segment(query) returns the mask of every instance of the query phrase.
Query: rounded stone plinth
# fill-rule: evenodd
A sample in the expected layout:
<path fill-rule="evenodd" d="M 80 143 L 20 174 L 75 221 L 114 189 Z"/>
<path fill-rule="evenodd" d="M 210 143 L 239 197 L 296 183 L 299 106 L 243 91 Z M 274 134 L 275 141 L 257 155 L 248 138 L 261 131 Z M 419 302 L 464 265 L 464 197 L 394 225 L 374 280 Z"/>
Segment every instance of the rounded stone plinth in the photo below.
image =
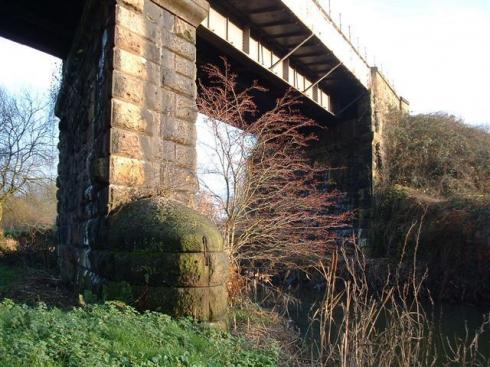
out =
<path fill-rule="evenodd" d="M 137 251 L 141 250 L 150 251 L 173 252 L 202 252 L 223 251 L 223 241 L 221 235 L 215 225 L 202 215 L 178 202 L 162 198 L 145 198 L 126 204 L 115 211 L 109 218 L 109 227 L 108 244 L 111 249 Z"/>
<path fill-rule="evenodd" d="M 223 250 L 223 240 L 216 226 L 202 215 L 178 202 L 162 198 L 144 198 L 127 204 L 114 211 L 108 218 L 107 242 L 90 253 L 89 260 L 93 270 L 103 280 L 102 295 L 105 300 L 121 300 L 135 305 L 141 309 L 157 310 L 175 316 L 193 316 L 201 320 L 214 322 L 224 320 L 226 315 L 227 303 L 226 283 L 228 272 L 228 256 Z"/>

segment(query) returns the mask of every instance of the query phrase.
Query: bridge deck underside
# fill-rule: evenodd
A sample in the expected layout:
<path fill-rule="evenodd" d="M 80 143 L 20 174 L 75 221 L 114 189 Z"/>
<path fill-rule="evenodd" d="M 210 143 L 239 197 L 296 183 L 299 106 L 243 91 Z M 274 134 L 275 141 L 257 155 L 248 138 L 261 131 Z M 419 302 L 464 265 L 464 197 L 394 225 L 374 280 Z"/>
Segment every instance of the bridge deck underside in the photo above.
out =
<path fill-rule="evenodd" d="M 69 52 L 75 32 L 79 23 L 85 2 L 85 0 L 54 0 L 44 1 L 22 0 L 5 0 L 0 7 L 0 36 L 10 39 L 16 42 L 21 43 L 61 58 L 65 58 Z"/>
<path fill-rule="evenodd" d="M 203 70 L 202 66 L 206 64 L 223 65 L 222 57 L 225 57 L 230 66 L 232 72 L 236 74 L 239 88 L 246 88 L 252 85 L 254 81 L 258 81 L 259 85 L 266 88 L 267 92 L 257 92 L 253 93 L 255 102 L 262 113 L 273 108 L 277 98 L 284 96 L 291 87 L 288 83 L 274 74 L 261 67 L 248 57 L 241 52 L 231 47 L 228 47 L 224 41 L 207 30 L 201 27 L 198 31 L 197 54 L 197 76 L 200 82 L 205 85 L 208 84 L 207 77 Z M 335 121 L 335 117 L 330 113 L 320 106 L 299 93 L 294 93 L 295 96 L 299 98 L 298 108 L 300 108 L 302 113 L 325 124 Z"/>
<path fill-rule="evenodd" d="M 312 32 L 279 0 L 211 0 L 210 5 L 232 19 L 234 23 L 244 28 L 250 28 L 251 35 L 277 53 L 279 57 L 283 57 L 309 37 Z M 288 57 L 289 63 L 312 81 L 317 81 L 326 75 L 340 63 L 339 59 L 316 37 L 312 37 Z M 333 73 L 319 83 L 319 87 L 326 91 L 332 98 L 334 110 L 340 111 L 359 96 L 365 89 L 347 67 L 341 65 Z"/>

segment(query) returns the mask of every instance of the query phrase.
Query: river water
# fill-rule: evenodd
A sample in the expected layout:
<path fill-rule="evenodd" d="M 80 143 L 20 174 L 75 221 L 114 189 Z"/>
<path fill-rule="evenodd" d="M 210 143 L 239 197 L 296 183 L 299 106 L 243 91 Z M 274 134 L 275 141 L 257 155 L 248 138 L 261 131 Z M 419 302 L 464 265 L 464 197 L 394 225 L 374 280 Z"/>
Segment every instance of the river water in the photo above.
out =
<path fill-rule="evenodd" d="M 436 328 L 444 339 L 447 338 L 452 341 L 459 339 L 464 339 L 467 334 L 473 336 L 475 332 L 482 324 L 485 318 L 490 312 L 490 307 L 480 307 L 468 305 L 442 304 L 437 305 L 429 305 L 423 306 L 426 312 L 434 321 Z M 311 323 L 311 317 L 317 308 L 322 296 L 321 292 L 302 291 L 295 295 L 300 300 L 298 304 L 291 305 L 289 308 L 289 317 L 293 320 L 303 336 L 311 343 L 319 342 L 319 326 Z M 487 326 L 487 331 L 481 335 L 479 343 L 479 351 L 488 359 L 490 364 L 490 332 Z M 342 315 L 340 311 L 336 316 L 341 319 Z"/>

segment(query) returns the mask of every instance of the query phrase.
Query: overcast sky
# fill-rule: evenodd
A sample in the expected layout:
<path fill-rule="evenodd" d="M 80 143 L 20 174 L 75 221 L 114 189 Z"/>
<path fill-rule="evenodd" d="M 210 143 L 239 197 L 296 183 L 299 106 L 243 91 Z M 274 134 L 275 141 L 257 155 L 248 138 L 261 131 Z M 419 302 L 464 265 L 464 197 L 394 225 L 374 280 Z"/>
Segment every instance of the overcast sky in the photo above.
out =
<path fill-rule="evenodd" d="M 354 40 L 359 36 L 362 48 L 367 47 L 369 60 L 372 61 L 374 56 L 377 64 L 381 66 L 388 78 L 393 81 L 399 93 L 410 100 L 412 112 L 447 111 L 463 118 L 470 124 L 490 124 L 490 0 L 331 0 L 334 17 L 341 11 L 344 30 L 350 23 Z M 43 91 L 48 88 L 57 60 L 47 55 L 0 38 L 0 83 L 10 89 L 32 88 Z"/>

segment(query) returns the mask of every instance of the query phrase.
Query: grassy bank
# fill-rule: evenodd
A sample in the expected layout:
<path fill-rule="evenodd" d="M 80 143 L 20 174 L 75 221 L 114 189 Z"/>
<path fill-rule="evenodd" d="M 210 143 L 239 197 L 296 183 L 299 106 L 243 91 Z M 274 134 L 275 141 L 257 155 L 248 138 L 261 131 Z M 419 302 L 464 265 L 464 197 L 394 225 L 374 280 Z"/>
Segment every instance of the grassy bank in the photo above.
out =
<path fill-rule="evenodd" d="M 0 367 L 28 366 L 175 366 L 273 366 L 277 364 L 278 350 L 271 345 L 267 350 L 254 347 L 245 340 L 196 323 L 187 319 L 175 320 L 166 315 L 150 312 L 140 314 L 130 307 L 122 304 L 112 303 L 101 305 L 92 305 L 65 311 L 40 305 L 36 307 L 22 306 L 8 300 L 0 303 Z"/>
<path fill-rule="evenodd" d="M 371 256 L 389 258 L 392 263 L 404 262 L 410 263 L 416 254 L 421 269 L 428 268 L 428 278 L 426 284 L 433 292 L 434 297 L 455 302 L 490 303 L 490 271 L 488 267 L 490 235 L 490 134 L 487 130 L 469 126 L 452 116 L 439 113 L 435 114 L 408 116 L 393 116 L 393 121 L 385 127 L 385 164 L 382 171 L 382 182 L 377 188 L 371 232 Z"/>
<path fill-rule="evenodd" d="M 379 195 L 375 211 L 376 218 L 372 227 L 373 234 L 371 256 L 377 258 L 388 258 L 392 264 L 404 263 L 406 269 L 416 258 L 421 273 L 427 269 L 428 275 L 425 285 L 432 291 L 432 296 L 438 300 L 461 303 L 490 304 L 490 269 L 488 265 L 490 258 L 490 252 L 488 245 L 490 238 L 490 202 L 454 197 L 450 199 L 430 196 L 406 187 L 397 185 L 384 189 Z"/>
<path fill-rule="evenodd" d="M 34 366 L 173 366 L 217 367 L 226 366 L 278 366 L 280 357 L 278 342 L 266 331 L 259 338 L 256 332 L 262 329 L 262 320 L 274 325 L 266 315 L 259 320 L 252 316 L 259 313 L 259 309 L 230 309 L 230 333 L 224 333 L 188 319 L 174 319 L 166 315 L 152 312 L 140 313 L 122 303 L 93 304 L 81 306 L 84 302 L 60 281 L 55 267 L 44 267 L 43 253 L 31 252 L 29 257 L 25 250 L 33 247 L 4 246 L 0 251 L 0 367 Z"/>

